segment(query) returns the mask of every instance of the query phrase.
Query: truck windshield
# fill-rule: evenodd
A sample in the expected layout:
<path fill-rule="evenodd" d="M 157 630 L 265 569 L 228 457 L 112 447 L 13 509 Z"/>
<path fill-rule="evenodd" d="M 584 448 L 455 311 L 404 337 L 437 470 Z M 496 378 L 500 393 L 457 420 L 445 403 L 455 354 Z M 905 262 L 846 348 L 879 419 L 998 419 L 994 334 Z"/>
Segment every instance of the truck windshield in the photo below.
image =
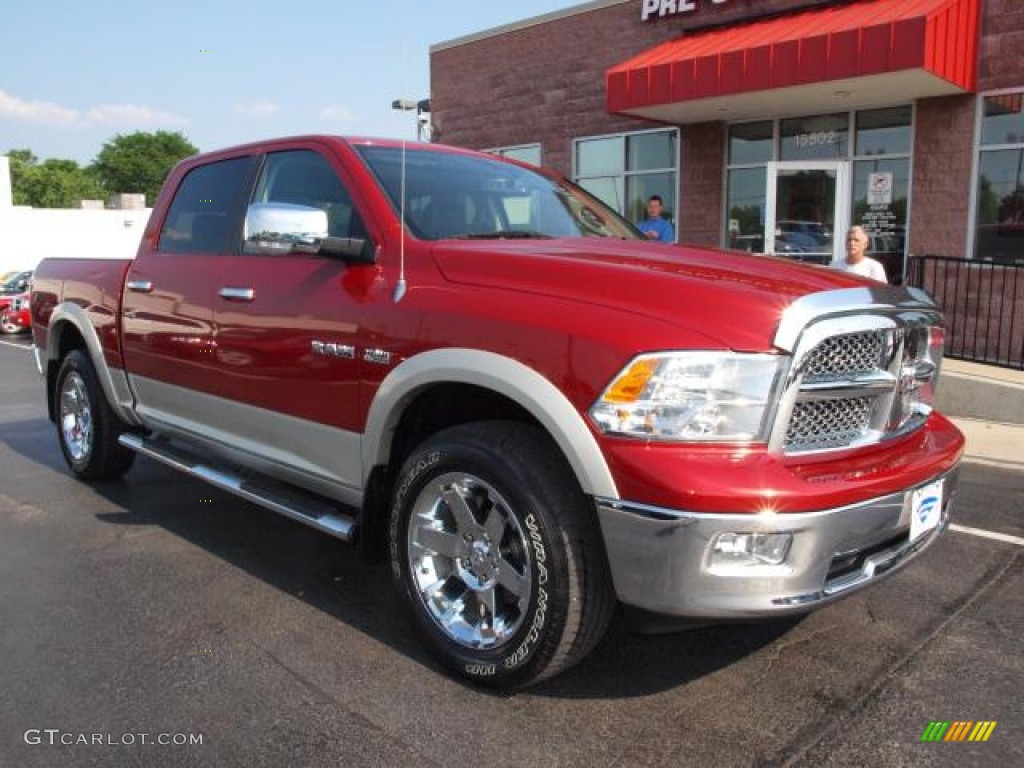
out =
<path fill-rule="evenodd" d="M 643 240 L 643 236 L 628 222 L 596 198 L 562 178 L 495 158 L 419 149 L 409 146 L 405 151 L 405 221 L 412 233 L 420 239 L 435 240 L 450 238 L 473 239 L 592 237 Z M 398 147 L 356 146 L 358 151 L 375 176 L 398 214 L 402 183 L 402 149 Z"/>

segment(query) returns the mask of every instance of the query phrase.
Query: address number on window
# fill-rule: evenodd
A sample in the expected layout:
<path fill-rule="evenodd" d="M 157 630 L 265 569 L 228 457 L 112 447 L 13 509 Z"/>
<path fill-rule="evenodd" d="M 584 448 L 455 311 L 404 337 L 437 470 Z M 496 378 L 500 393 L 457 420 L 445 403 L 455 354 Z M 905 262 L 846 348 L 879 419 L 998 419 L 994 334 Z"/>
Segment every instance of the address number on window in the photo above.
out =
<path fill-rule="evenodd" d="M 833 129 L 828 131 L 821 131 L 809 133 L 803 133 L 795 135 L 795 142 L 797 147 L 809 147 L 823 145 L 831 145 L 836 143 L 838 139 L 837 133 Z"/>

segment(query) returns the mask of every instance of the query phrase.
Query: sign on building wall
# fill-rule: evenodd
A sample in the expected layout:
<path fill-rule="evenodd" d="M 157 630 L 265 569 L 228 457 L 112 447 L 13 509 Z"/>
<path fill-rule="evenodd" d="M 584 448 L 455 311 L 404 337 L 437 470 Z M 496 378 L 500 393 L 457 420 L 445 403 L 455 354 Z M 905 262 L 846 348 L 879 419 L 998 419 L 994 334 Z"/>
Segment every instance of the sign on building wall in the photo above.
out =
<path fill-rule="evenodd" d="M 739 4 L 740 0 L 641 0 L 641 21 L 646 22 L 668 17 L 697 13 L 703 9 L 725 5 L 730 3 Z M 822 5 L 839 1 L 837 0 L 809 0 L 809 2 L 801 3 L 794 3 L 794 7 L 789 10 L 810 5 Z M 748 4 L 752 6 L 758 4 L 752 2 Z"/>
<path fill-rule="evenodd" d="M 656 18 L 662 18 L 667 16 L 695 12 L 699 5 L 698 0 L 642 0 L 642 7 L 641 20 L 646 21 Z M 720 5 L 725 3 L 729 0 L 704 0 L 707 5 Z"/>

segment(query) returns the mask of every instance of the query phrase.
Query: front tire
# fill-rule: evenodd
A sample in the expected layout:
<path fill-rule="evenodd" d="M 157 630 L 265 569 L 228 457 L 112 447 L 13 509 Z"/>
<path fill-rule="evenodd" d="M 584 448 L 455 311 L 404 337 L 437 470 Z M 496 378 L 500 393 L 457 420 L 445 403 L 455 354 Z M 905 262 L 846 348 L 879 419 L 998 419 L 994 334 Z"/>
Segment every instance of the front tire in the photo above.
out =
<path fill-rule="evenodd" d="M 520 688 L 560 673 L 583 658 L 599 642 L 612 616 L 615 600 L 595 516 L 564 459 L 548 436 L 537 428 L 510 422 L 485 422 L 448 428 L 427 440 L 410 455 L 400 473 L 391 512 L 389 534 L 393 577 L 411 612 L 415 628 L 442 663 L 461 676 L 491 687 Z"/>
<path fill-rule="evenodd" d="M 55 399 L 54 408 L 58 438 L 63 455 L 69 467 L 76 476 L 89 480 L 105 480 L 121 477 L 134 463 L 135 453 L 119 444 L 118 438 L 127 428 L 110 407 L 99 383 L 98 377 L 92 362 L 82 350 L 71 350 L 63 360 L 58 373 L 54 394 Z"/>

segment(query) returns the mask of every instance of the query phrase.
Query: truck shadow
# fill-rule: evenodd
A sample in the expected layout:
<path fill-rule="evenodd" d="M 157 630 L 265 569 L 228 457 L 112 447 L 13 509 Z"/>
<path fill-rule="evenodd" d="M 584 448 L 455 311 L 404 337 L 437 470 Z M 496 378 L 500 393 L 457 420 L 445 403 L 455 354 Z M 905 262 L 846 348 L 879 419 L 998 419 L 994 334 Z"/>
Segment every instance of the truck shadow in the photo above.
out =
<path fill-rule="evenodd" d="M 94 512 L 96 519 L 113 526 L 157 526 L 407 656 L 436 674 L 446 674 L 410 631 L 404 607 L 393 586 L 387 564 L 370 562 L 355 548 L 141 457 L 122 481 L 84 486 L 69 477 L 53 438 L 52 425 L 40 419 L 0 428 L 0 441 L 34 463 L 63 476 L 56 482 L 97 494 L 119 510 Z M 530 690 L 530 694 L 556 698 L 622 698 L 643 696 L 677 687 L 728 666 L 784 635 L 795 622 L 710 627 L 665 635 L 640 635 L 632 633 L 619 613 L 601 644 L 579 666 Z M 507 696 L 482 689 L 465 682 L 465 687 L 488 695 Z M 23 497 L 30 488 L 19 487 L 16 494 Z"/>

